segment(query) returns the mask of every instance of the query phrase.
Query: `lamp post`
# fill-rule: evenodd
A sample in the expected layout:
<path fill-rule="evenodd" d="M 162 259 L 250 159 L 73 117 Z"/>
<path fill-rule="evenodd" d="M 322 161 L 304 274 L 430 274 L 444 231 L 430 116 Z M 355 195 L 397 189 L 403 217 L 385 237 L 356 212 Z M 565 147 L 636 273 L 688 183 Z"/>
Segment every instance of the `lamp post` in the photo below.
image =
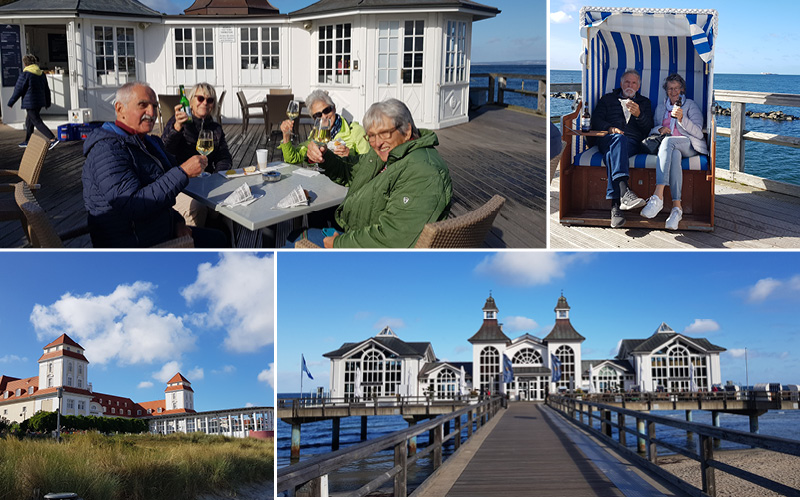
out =
<path fill-rule="evenodd" d="M 749 376 L 748 365 L 747 348 L 745 348 L 745 353 L 746 373 L 746 385 L 748 388 L 748 392 L 749 390 Z"/>
<path fill-rule="evenodd" d="M 63 387 L 58 387 L 57 392 L 58 401 L 57 416 L 56 441 L 60 443 L 60 427 L 61 407 L 63 392 Z"/>

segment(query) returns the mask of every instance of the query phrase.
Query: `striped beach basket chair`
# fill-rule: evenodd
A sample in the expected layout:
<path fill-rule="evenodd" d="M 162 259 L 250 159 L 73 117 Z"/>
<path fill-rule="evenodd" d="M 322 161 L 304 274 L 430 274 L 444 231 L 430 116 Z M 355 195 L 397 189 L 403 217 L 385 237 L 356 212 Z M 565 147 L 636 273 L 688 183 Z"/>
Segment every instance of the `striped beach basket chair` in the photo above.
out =
<path fill-rule="evenodd" d="M 662 85 L 668 75 L 678 73 L 687 81 L 686 95 L 701 107 L 705 120 L 703 126 L 709 146 L 710 156 L 700 155 L 682 160 L 683 176 L 682 202 L 684 213 L 679 229 L 712 231 L 714 226 L 714 188 L 715 142 L 713 103 L 713 59 L 717 30 L 717 10 L 603 8 L 584 7 L 580 14 L 580 30 L 583 41 L 582 66 L 582 92 L 577 109 L 562 118 L 562 133 L 566 144 L 561 159 L 559 211 L 561 224 L 609 226 L 610 203 L 606 198 L 606 167 L 597 147 L 589 147 L 585 137 L 578 132 L 582 104 L 586 101 L 591 111 L 603 95 L 618 87 L 623 73 L 630 68 L 636 69 L 642 76 L 640 93 L 651 100 L 653 112 L 666 95 Z M 630 158 L 630 186 L 640 196 L 648 198 L 655 189 L 657 156 L 641 154 Z M 664 211 L 654 219 L 643 218 L 635 211 L 626 212 L 626 227 L 663 228 L 668 212 Z M 664 200 L 671 200 L 671 195 L 667 186 Z"/>

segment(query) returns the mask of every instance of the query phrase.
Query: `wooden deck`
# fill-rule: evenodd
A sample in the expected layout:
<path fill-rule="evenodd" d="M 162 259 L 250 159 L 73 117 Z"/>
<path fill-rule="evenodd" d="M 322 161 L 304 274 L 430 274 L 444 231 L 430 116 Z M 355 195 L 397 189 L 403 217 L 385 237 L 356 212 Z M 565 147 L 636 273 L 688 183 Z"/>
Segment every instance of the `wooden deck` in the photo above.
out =
<path fill-rule="evenodd" d="M 545 416 L 539 403 L 512 403 L 477 451 L 447 495 L 459 497 L 471 496 L 560 497 L 591 496 L 622 496 L 621 492 L 564 433 Z"/>
<path fill-rule="evenodd" d="M 720 248 L 752 249 L 787 248 L 800 248 L 800 198 L 750 187 L 717 178 L 715 182 L 715 228 L 713 232 L 655 230 L 643 229 L 578 226 L 564 226 L 559 221 L 559 179 L 557 174 L 550 186 L 550 247 L 554 249 L 583 248 L 665 249 Z M 645 198 L 653 193 L 636 193 Z"/>
<path fill-rule="evenodd" d="M 440 143 L 439 151 L 449 166 L 454 190 L 451 216 L 458 216 L 485 203 L 495 194 L 500 194 L 507 200 L 485 242 L 488 247 L 541 248 L 546 245 L 545 149 L 547 124 L 546 119 L 533 114 L 488 105 L 476 112 L 466 124 L 437 131 Z M 81 171 L 84 160 L 82 153 L 83 141 L 61 143 L 48 153 L 40 180 L 41 188 L 35 195 L 53 220 L 60 233 L 85 223 L 86 213 L 83 205 Z M 225 124 L 225 133 L 236 166 L 255 165 L 255 150 L 266 146 L 264 125 L 251 121 L 247 134 L 242 136 L 240 124 Z M 3 168 L 16 168 L 24 151 L 16 145 L 24 139 L 24 132 L 0 124 L 0 152 Z M 0 248 L 28 246 L 19 222 L 0 222 Z M 66 242 L 67 247 L 87 247 L 91 244 L 87 235 Z M 279 148 L 274 158 L 280 160 Z"/>

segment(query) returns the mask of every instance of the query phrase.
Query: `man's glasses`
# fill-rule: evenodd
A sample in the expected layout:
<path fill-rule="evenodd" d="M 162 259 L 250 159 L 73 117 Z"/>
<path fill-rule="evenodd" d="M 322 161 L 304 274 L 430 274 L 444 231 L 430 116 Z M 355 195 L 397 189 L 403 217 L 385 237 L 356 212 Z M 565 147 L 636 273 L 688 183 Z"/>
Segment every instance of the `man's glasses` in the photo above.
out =
<path fill-rule="evenodd" d="M 208 105 L 213 105 L 215 101 L 215 98 L 211 97 L 207 97 L 200 95 L 196 95 L 195 98 L 197 99 L 198 103 L 202 103 L 207 100 Z"/>
<path fill-rule="evenodd" d="M 327 114 L 331 112 L 332 110 L 332 106 L 328 106 L 319 112 L 313 114 L 312 117 L 316 119 L 321 117 L 323 114 Z"/>

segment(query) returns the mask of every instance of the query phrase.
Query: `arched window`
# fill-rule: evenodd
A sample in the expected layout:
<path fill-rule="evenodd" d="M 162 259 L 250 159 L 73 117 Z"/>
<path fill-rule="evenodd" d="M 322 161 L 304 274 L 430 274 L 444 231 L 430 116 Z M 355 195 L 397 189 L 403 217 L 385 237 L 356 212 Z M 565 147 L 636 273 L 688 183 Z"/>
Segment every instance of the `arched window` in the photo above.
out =
<path fill-rule="evenodd" d="M 364 353 L 362 357 L 362 388 L 365 398 L 369 399 L 373 397 L 382 395 L 384 359 L 383 354 L 373 348 Z"/>
<path fill-rule="evenodd" d="M 500 362 L 500 358 L 498 350 L 492 346 L 488 346 L 481 351 L 480 356 L 480 389 L 496 391 L 499 384 Z"/>
<path fill-rule="evenodd" d="M 439 372 L 436 379 L 436 397 L 439 399 L 453 399 L 457 394 L 457 378 L 453 370 L 446 368 Z"/>
<path fill-rule="evenodd" d="M 561 362 L 561 379 L 556 383 L 557 388 L 574 389 L 575 371 L 575 356 L 574 351 L 570 346 L 562 345 L 556 351 L 556 356 Z"/>
<path fill-rule="evenodd" d="M 610 391 L 613 392 L 622 388 L 619 375 L 617 373 L 614 369 L 608 366 L 604 366 L 599 371 L 595 373 L 594 382 L 596 389 L 600 392 Z"/>
<path fill-rule="evenodd" d="M 531 348 L 523 348 L 514 355 L 512 362 L 512 364 L 519 365 L 542 365 L 542 358 L 541 354 L 537 351 Z"/>
<path fill-rule="evenodd" d="M 690 359 L 689 350 L 682 345 L 676 344 L 669 348 L 667 352 L 669 380 L 669 391 L 688 391 L 690 387 L 689 381 L 690 369 Z"/>

